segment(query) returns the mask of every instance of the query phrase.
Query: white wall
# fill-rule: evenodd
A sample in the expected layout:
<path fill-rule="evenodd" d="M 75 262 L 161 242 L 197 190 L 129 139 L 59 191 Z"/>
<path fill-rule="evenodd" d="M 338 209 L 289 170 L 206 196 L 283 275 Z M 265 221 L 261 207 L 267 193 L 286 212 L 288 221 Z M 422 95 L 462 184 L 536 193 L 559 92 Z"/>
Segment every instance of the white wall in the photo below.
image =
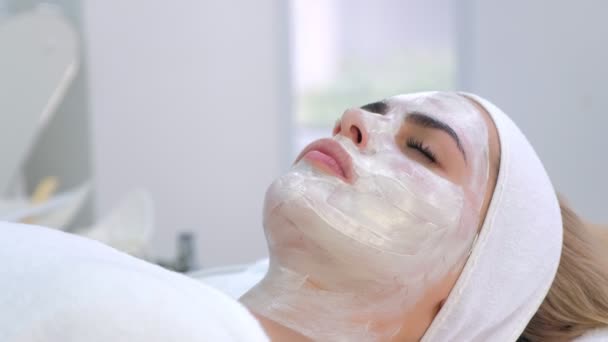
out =
<path fill-rule="evenodd" d="M 153 241 L 156 255 L 167 258 L 172 256 L 177 231 L 192 230 L 198 235 L 198 252 L 203 266 L 250 261 L 266 254 L 261 222 L 262 201 L 265 189 L 278 174 L 288 150 L 290 112 L 288 106 L 287 50 L 284 18 L 286 10 L 281 0 L 247 1 L 111 1 L 85 1 L 84 10 L 89 62 L 94 164 L 98 211 L 104 213 L 131 188 L 141 186 L 150 190 L 157 205 L 158 233 Z"/>
<path fill-rule="evenodd" d="M 22 12 L 36 12 L 35 8 L 41 3 L 54 5 L 71 29 L 75 31 L 78 46 L 76 74 L 52 113 L 37 133 L 35 143 L 29 147 L 26 159 L 22 161 L 22 173 L 27 192 L 31 193 L 43 178 L 53 176 L 58 178 L 59 193 L 89 181 L 91 173 L 90 141 L 87 86 L 88 82 L 88 62 L 81 57 L 84 52 L 81 35 L 82 29 L 81 5 L 80 1 L 60 0 L 39 1 L 35 0 L 0 0 L 0 12 L 4 7 L 7 17 L 17 15 Z M 36 82 L 35 86 L 23 88 L 35 94 L 26 94 L 26 102 L 15 96 L 10 91 L 0 90 L 0 96 L 10 93 L 11 100 L 27 104 L 21 111 L 44 102 L 37 101 L 36 97 L 45 87 L 45 75 L 34 69 L 49 67 L 48 62 L 58 62 L 61 55 L 51 53 L 23 56 L 20 60 L 27 69 L 32 79 L 24 78 L 22 71 L 13 68 L 12 72 L 21 73 L 21 81 L 29 81 Z M 92 202 L 89 198 L 70 226 L 77 227 L 89 225 L 93 217 Z M 49 58 L 46 62 L 38 62 L 35 68 L 25 66 L 25 63 L 44 58 Z M 48 45 L 58 38 L 44 37 Z M 43 31 L 45 28 L 37 27 L 48 35 L 53 35 L 58 32 Z M 10 78 L 10 74 L 0 73 L 4 79 Z M 17 86 L 20 82 L 10 82 L 11 87 Z M 20 129 L 13 129 L 10 133 L 19 133 Z M 9 147 L 13 153 L 17 152 L 13 147 Z M 12 127 L 17 122 L 11 122 Z M 13 120 L 11 115 L 8 120 Z M 0 21 L 3 19 L 0 13 Z M 67 41 L 61 41 L 65 45 Z M 52 77 L 46 80 L 51 81 Z"/>
<path fill-rule="evenodd" d="M 542 0 L 535 1 L 467 0 L 459 3 L 459 52 L 461 72 L 461 83 L 464 88 L 488 97 L 507 112 L 527 135 L 541 157 L 557 189 L 567 196 L 581 214 L 589 219 L 608 223 L 608 140 L 605 135 L 608 124 L 608 66 L 608 26 L 606 22 L 608 2 L 601 0 L 568 1 Z"/>

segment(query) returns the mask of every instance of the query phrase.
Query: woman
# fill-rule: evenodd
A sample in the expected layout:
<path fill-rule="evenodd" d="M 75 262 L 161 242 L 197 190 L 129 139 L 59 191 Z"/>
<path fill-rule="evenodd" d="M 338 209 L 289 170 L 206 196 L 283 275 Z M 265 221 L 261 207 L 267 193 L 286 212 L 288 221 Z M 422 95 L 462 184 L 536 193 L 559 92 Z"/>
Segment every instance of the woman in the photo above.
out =
<path fill-rule="evenodd" d="M 270 269 L 265 278 L 241 299 L 256 315 L 271 337 L 293 340 L 303 336 L 317 340 L 513 341 L 520 337 L 532 340 L 567 340 L 581 335 L 588 330 L 608 326 L 608 270 L 604 250 L 595 241 L 592 231 L 563 205 L 562 213 L 550 181 L 532 148 L 516 126 L 496 106 L 474 95 L 434 92 L 399 96 L 346 111 L 336 126 L 333 139 L 316 142 L 305 149 L 290 172 L 275 182 L 267 192 L 264 224 L 270 251 Z M 565 243 L 562 262 L 554 282 L 562 248 L 562 214 L 565 227 Z M 552 288 L 541 307 L 537 310 L 553 283 Z"/>
<path fill-rule="evenodd" d="M 132 258 L 88 240 L 36 228 L 3 224 L 0 257 L 10 267 L 4 267 L 0 284 L 0 341 L 50 341 L 63 340 L 112 341 L 215 340 L 265 340 L 265 334 L 274 341 L 320 340 L 325 341 L 464 341 L 567 340 L 579 336 L 600 341 L 608 335 L 598 329 L 608 325 L 608 267 L 595 231 L 583 225 L 574 214 L 559 203 L 545 170 L 521 132 L 499 109 L 479 97 L 468 94 L 434 92 L 398 96 L 346 111 L 336 126 L 333 137 L 313 143 L 303 151 L 291 171 L 272 184 L 266 196 L 264 222 L 271 259 L 269 273 L 241 299 L 265 329 L 263 333 L 253 318 L 237 303 L 189 279 Z"/>

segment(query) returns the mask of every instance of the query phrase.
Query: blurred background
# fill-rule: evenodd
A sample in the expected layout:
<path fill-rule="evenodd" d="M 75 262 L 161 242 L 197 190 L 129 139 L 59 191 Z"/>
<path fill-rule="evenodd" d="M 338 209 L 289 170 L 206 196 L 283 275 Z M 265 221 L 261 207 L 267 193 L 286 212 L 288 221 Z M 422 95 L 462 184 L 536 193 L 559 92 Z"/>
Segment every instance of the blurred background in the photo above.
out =
<path fill-rule="evenodd" d="M 593 222 L 608 222 L 608 161 L 605 131 L 608 126 L 608 26 L 605 22 L 608 2 L 600 0 L 563 1 L 439 0 L 272 0 L 182 1 L 58 0 L 52 1 L 0 0 L 0 152 L 4 157 L 0 169 L 0 220 L 36 223 L 95 238 L 130 253 L 179 270 L 248 262 L 266 256 L 261 214 L 264 192 L 273 179 L 286 170 L 299 149 L 315 138 L 329 135 L 334 122 L 344 109 L 401 93 L 425 90 L 465 89 L 491 99 L 514 119 L 535 146 L 556 187 L 584 217 Z"/>

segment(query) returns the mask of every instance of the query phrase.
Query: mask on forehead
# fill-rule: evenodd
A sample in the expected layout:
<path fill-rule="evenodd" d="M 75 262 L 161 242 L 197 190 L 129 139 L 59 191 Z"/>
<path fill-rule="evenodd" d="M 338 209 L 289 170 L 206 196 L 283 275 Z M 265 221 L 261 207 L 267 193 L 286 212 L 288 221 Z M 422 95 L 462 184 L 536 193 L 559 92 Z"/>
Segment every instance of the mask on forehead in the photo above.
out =
<path fill-rule="evenodd" d="M 264 280 L 242 299 L 255 311 L 314 339 L 327 340 L 374 340 L 388 338 L 403 328 L 401 319 L 421 297 L 426 289 L 436 283 L 465 261 L 475 236 L 488 173 L 487 129 L 484 121 L 473 105 L 460 96 L 449 93 L 419 93 L 394 97 L 387 100 L 388 112 L 383 115 L 362 111 L 360 117 L 368 138 L 365 146 L 359 146 L 348 137 L 338 134 L 333 138 L 350 157 L 354 176 L 351 182 L 323 172 L 303 158 L 286 174 L 273 183 L 266 194 L 264 224 L 270 251 L 270 269 Z M 423 113 L 450 126 L 460 138 L 470 173 L 464 184 L 455 184 L 404 154 L 404 146 L 397 145 L 397 135 L 410 113 Z"/>

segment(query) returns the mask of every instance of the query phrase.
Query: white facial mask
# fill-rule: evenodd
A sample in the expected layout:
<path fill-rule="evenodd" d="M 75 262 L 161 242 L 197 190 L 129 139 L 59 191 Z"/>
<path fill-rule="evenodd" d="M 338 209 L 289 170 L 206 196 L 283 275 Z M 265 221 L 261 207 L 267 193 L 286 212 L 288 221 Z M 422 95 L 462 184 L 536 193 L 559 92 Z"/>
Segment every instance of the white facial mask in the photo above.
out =
<path fill-rule="evenodd" d="M 385 340 L 405 329 L 403 318 L 429 288 L 464 263 L 475 237 L 488 174 L 488 143 L 486 123 L 474 106 L 461 96 L 450 93 L 419 93 L 394 97 L 385 101 L 390 111 L 382 115 L 361 111 L 360 118 L 369 138 L 364 147 L 359 146 L 348 137 L 340 134 L 333 138 L 351 157 L 355 178 L 352 184 L 325 172 L 305 160 L 301 160 L 285 175 L 272 184 L 266 195 L 264 222 L 270 253 L 270 269 L 263 281 L 242 298 L 243 302 L 255 312 L 316 340 Z M 457 185 L 404 154 L 405 146 L 398 146 L 396 138 L 410 113 L 423 113 L 450 126 L 460 139 L 469 171 L 465 185 Z"/>

